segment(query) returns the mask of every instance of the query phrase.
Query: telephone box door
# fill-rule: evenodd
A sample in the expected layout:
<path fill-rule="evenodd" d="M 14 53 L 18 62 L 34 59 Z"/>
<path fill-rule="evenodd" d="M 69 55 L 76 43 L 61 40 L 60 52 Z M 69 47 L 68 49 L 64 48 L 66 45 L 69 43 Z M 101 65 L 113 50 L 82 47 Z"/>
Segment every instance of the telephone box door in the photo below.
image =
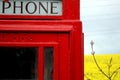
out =
<path fill-rule="evenodd" d="M 32 80 L 59 80 L 60 77 L 61 79 L 62 80 L 69 80 L 67 79 L 71 76 L 69 74 L 68 76 L 70 70 L 69 65 L 70 60 L 68 56 L 69 52 L 68 54 L 68 33 L 32 33 L 8 32 L 10 33 L 4 32 L 6 33 L 1 32 L 0 35 L 0 74 L 0 79 L 4 79 L 11 80 L 13 79 L 18 80 L 27 80 L 25 79 Z M 67 65 L 67 69 L 66 67 Z"/>

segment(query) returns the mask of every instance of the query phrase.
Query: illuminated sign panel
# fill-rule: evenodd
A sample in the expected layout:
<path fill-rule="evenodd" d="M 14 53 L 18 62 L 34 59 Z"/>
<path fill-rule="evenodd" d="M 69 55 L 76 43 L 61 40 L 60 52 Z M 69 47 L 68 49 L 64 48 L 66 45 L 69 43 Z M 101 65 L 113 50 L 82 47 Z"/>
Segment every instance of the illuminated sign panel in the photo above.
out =
<path fill-rule="evenodd" d="M 8 2 L 3 1 L 5 0 L 0 0 L 0 15 L 62 15 L 62 1 L 60 0 L 8 0 Z"/>

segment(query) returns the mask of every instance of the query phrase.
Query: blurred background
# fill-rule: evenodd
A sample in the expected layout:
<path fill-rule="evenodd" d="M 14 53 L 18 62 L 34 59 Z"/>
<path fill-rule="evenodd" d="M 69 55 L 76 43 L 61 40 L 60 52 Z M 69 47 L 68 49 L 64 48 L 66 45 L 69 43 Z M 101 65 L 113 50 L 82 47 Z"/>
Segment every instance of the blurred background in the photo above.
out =
<path fill-rule="evenodd" d="M 99 54 L 112 53 L 120 53 L 120 41 L 119 43 L 120 39 L 120 0 L 81 0 L 80 5 L 80 12 L 81 20 L 83 24 L 84 40 L 84 48 L 85 54 L 89 54 L 91 53 L 90 42 L 92 40 L 93 40 L 95 44 L 94 47 L 95 52 Z"/>

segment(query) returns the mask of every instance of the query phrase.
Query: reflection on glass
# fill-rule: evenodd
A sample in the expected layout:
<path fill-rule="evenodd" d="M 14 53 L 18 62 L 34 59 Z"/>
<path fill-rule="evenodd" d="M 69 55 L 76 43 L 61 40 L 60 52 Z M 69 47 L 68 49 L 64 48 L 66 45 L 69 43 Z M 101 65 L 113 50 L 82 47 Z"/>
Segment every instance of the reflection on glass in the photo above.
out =
<path fill-rule="evenodd" d="M 30 48 L 26 47 L 26 48 L 21 47 L 15 48 L 17 47 L 0 47 L 0 80 L 27 80 L 25 79 L 30 80 L 37 80 L 37 64 L 38 66 L 37 61 L 37 48 L 32 48 L 28 47 Z"/>
<path fill-rule="evenodd" d="M 53 75 L 53 48 L 44 48 L 44 80 L 54 80 L 52 79 Z"/>

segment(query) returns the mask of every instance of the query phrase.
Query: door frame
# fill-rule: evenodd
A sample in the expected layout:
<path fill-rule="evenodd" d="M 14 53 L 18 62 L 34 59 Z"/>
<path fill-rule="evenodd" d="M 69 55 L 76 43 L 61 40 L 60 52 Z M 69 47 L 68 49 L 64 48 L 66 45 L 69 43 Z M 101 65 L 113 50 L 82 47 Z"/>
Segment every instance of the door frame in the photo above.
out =
<path fill-rule="evenodd" d="M 54 66 L 52 67 L 54 67 L 53 74 L 53 80 L 58 80 L 59 79 L 58 76 L 59 78 L 58 72 L 59 74 L 59 64 L 58 66 L 59 62 L 58 57 L 59 59 L 58 54 L 59 54 L 58 51 L 59 53 L 58 48 L 58 43 L 56 42 L 35 42 L 37 43 L 33 42 L 22 42 L 24 43 L 20 42 L 0 42 L 0 46 L 3 47 L 34 47 L 38 48 L 38 80 L 44 80 L 44 47 L 53 47 L 54 49 L 53 53 L 54 51 L 53 55 L 54 53 L 54 60 L 53 58 L 54 62 Z"/>

